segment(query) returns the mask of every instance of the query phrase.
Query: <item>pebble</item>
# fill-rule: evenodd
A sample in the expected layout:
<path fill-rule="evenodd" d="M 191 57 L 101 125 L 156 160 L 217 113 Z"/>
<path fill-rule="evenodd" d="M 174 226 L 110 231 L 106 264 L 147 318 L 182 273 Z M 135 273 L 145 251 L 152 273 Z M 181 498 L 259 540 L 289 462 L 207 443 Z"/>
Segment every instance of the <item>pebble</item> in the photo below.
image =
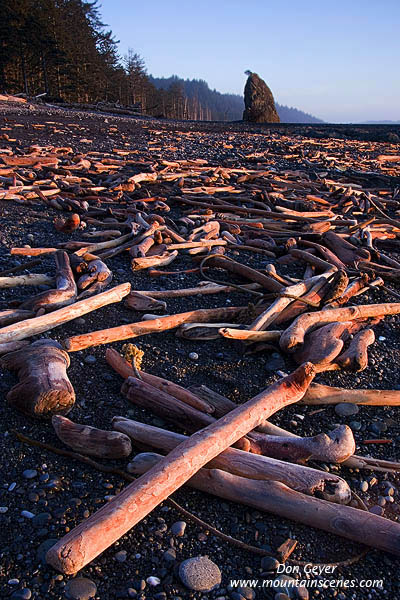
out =
<path fill-rule="evenodd" d="M 19 579 L 15 578 L 13 578 L 7 581 L 8 585 L 18 585 L 19 583 Z"/>
<path fill-rule="evenodd" d="M 336 414 L 342 417 L 345 417 L 357 414 L 359 412 L 359 408 L 358 405 L 349 403 L 340 403 L 335 406 L 335 410 Z"/>
<path fill-rule="evenodd" d="M 264 570 L 268 571 L 272 571 L 277 570 L 277 569 L 279 565 L 280 564 L 278 560 L 272 557 L 266 556 L 261 559 L 261 568 Z"/>
<path fill-rule="evenodd" d="M 361 429 L 362 425 L 362 423 L 358 421 L 351 421 L 350 424 L 349 423 L 351 429 L 355 431 L 359 431 Z"/>
<path fill-rule="evenodd" d="M 84 360 L 85 363 L 88 364 L 95 364 L 97 360 L 95 356 L 91 355 L 87 355 Z"/>
<path fill-rule="evenodd" d="M 32 479 L 36 477 L 38 473 L 37 472 L 36 470 L 32 469 L 28 469 L 23 472 L 23 477 L 26 479 Z"/>
<path fill-rule="evenodd" d="M 48 513 L 41 513 L 37 515 L 36 515 L 32 518 L 32 522 L 34 526 L 38 527 L 42 527 L 47 525 L 47 524 L 51 519 L 51 515 Z"/>
<path fill-rule="evenodd" d="M 283 369 L 285 369 L 285 362 L 281 355 L 278 353 L 273 353 L 271 354 L 271 358 L 265 365 L 265 369 L 268 371 L 277 371 Z"/>
<path fill-rule="evenodd" d="M 163 556 L 163 560 L 167 562 L 174 562 L 176 559 L 176 553 L 174 549 L 173 548 L 169 548 L 168 550 L 164 552 Z"/>
<path fill-rule="evenodd" d="M 183 521 L 179 521 L 174 523 L 171 527 L 171 534 L 177 537 L 180 537 L 184 535 L 187 524 Z"/>
<path fill-rule="evenodd" d="M 32 593 L 30 589 L 28 588 L 22 588 L 24 589 L 16 590 L 11 596 L 11 600 L 28 600 L 32 597 Z"/>
<path fill-rule="evenodd" d="M 280 575 L 274 580 L 280 582 L 276 588 L 274 585 L 274 589 L 283 594 L 289 596 L 289 598 L 297 598 L 303 600 L 308 600 L 309 594 L 307 588 L 303 586 L 298 587 L 294 584 L 289 582 L 295 581 L 292 577 L 285 575 Z"/>
<path fill-rule="evenodd" d="M 154 576 L 151 576 L 147 578 L 146 581 L 150 586 L 156 586 L 160 584 L 161 582 L 161 581 L 158 577 Z"/>
<path fill-rule="evenodd" d="M 384 507 L 386 505 L 386 501 L 384 497 L 380 496 L 379 496 L 378 500 L 378 504 L 380 507 Z"/>
<path fill-rule="evenodd" d="M 86 324 L 86 320 L 83 318 L 79 318 L 75 320 L 75 324 L 80 325 L 78 326 L 84 325 Z"/>
<path fill-rule="evenodd" d="M 48 550 L 59 540 L 50 538 L 41 543 L 37 549 L 36 554 L 37 559 L 41 562 L 45 563 L 45 558 L 48 551 Z"/>
<path fill-rule="evenodd" d="M 362 492 L 366 492 L 368 490 L 369 486 L 367 481 L 362 481 L 360 484 L 360 489 Z"/>
<path fill-rule="evenodd" d="M 97 587 L 95 583 L 91 580 L 83 577 L 80 577 L 69 580 L 65 588 L 65 595 L 68 600 L 88 600 L 96 595 Z"/>
<path fill-rule="evenodd" d="M 188 588 L 195 591 L 208 592 L 221 583 L 221 572 L 218 566 L 207 557 L 200 556 L 184 560 L 180 565 L 179 570 L 179 576 L 183 584 Z"/>
<path fill-rule="evenodd" d="M 386 423 L 378 421 L 374 421 L 370 427 L 370 430 L 374 433 L 379 435 L 384 432 L 387 431 L 387 427 Z"/>
<path fill-rule="evenodd" d="M 0 514 L 4 514 L 8 511 L 8 507 L 4 506 L 0 506 Z"/>
<path fill-rule="evenodd" d="M 380 506 L 375 505 L 371 507 L 370 506 L 369 511 L 371 513 L 379 516 L 383 516 L 384 512 L 383 508 Z"/>
<path fill-rule="evenodd" d="M 278 593 L 274 596 L 274 600 L 290 600 L 289 596 L 283 593 Z"/>
<path fill-rule="evenodd" d="M 198 360 L 199 356 L 197 353 L 193 352 L 189 353 L 189 358 L 194 361 Z"/>
<path fill-rule="evenodd" d="M 127 551 L 123 550 L 121 550 L 114 555 L 114 557 L 118 562 L 122 563 L 126 561 L 127 557 Z"/>
<path fill-rule="evenodd" d="M 35 515 L 31 512 L 26 510 L 22 510 L 21 512 L 21 516 L 22 516 L 29 519 L 33 519 L 33 518 Z"/>
<path fill-rule="evenodd" d="M 13 482 L 13 484 L 12 482 L 8 488 L 9 493 L 10 492 L 14 490 L 15 489 L 17 484 L 15 483 L 17 482 Z"/>

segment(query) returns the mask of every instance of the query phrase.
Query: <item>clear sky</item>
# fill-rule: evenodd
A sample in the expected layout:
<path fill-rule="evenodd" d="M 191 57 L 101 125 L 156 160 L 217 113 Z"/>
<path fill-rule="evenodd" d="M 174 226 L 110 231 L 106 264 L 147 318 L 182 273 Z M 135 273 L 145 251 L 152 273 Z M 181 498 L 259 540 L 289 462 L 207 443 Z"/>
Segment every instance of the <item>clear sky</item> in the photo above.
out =
<path fill-rule="evenodd" d="M 120 53 L 124 55 L 130 47 L 143 57 L 149 73 L 159 77 L 175 74 L 183 78 L 201 78 L 218 91 L 242 94 L 246 78 L 244 71 L 248 69 L 259 74 L 268 83 L 278 103 L 298 108 L 330 122 L 359 122 L 365 120 L 400 120 L 400 0 L 209 0 L 100 0 L 102 16 L 120 42 Z"/>

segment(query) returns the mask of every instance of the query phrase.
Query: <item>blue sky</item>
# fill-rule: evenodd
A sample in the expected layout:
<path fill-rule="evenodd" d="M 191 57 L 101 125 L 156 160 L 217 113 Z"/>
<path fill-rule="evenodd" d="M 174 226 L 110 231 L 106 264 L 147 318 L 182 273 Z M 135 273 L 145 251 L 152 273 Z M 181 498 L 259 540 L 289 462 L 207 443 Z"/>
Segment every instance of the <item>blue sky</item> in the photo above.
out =
<path fill-rule="evenodd" d="M 242 94 L 246 78 L 244 72 L 247 68 L 257 73 L 268 83 L 277 102 L 301 109 L 330 122 L 359 122 L 363 120 L 400 120 L 400 0 L 302 0 L 229 0 L 152 0 L 145 2 L 130 0 L 100 0 L 102 16 L 120 42 L 120 53 L 124 55 L 130 47 L 144 58 L 149 73 L 159 77 L 176 74 L 184 78 L 202 78 L 218 91 Z"/>

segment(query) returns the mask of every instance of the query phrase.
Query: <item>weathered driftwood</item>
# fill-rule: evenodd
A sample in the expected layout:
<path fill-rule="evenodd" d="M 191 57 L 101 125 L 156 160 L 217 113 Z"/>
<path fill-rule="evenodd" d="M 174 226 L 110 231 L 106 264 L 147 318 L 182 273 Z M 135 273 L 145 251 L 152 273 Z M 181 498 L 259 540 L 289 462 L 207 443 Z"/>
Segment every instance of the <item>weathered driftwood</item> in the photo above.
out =
<path fill-rule="evenodd" d="M 278 341 L 282 333 L 282 330 L 270 331 L 256 331 L 241 329 L 234 329 L 227 327 L 223 327 L 219 330 L 219 334 L 226 338 L 231 339 L 254 342 L 262 342 L 264 341 L 269 342 Z"/>
<path fill-rule="evenodd" d="M 177 327 L 185 323 L 197 322 L 222 321 L 227 321 L 234 317 L 239 317 L 247 311 L 247 307 L 224 307 L 212 309 L 203 309 L 195 310 L 183 313 L 179 313 L 146 321 L 142 321 L 129 324 L 92 332 L 78 336 L 74 336 L 65 340 L 64 344 L 68 351 L 77 351 L 89 347 L 137 337 L 143 335 L 169 330 Z"/>
<path fill-rule="evenodd" d="M 395 406 L 400 405 L 400 390 L 353 389 L 341 388 L 314 383 L 311 384 L 300 403 L 311 405 L 316 405 L 335 404 L 345 402 L 362 405 L 379 406 Z"/>
<path fill-rule="evenodd" d="M 235 403 L 204 385 L 198 386 L 191 386 L 190 390 L 200 398 L 209 403 L 215 408 L 214 417 L 221 417 L 235 407 Z M 385 472 L 398 472 L 400 469 L 400 463 L 386 461 L 353 455 L 345 460 L 342 464 L 349 468 L 369 469 L 374 470 L 375 469 Z M 257 427 L 255 431 L 260 431 L 272 436 L 281 436 L 295 438 L 300 437 L 295 434 L 273 424 L 266 420 L 261 425 Z M 319 390 L 325 388 L 342 391 L 340 388 L 331 388 L 312 383 L 309 387 L 303 400 L 309 393 L 312 397 L 313 389 Z M 354 440 L 348 427 L 341 430 L 347 434 L 349 444 L 354 444 Z M 356 391 L 361 392 L 366 392 L 369 390 L 343 390 L 350 392 Z M 319 436 L 316 436 L 308 439 L 314 439 Z M 332 432 L 334 435 L 336 430 Z M 340 402 L 340 399 L 335 401 Z"/>
<path fill-rule="evenodd" d="M 73 406 L 75 401 L 75 393 L 67 375 L 66 370 L 70 363 L 69 356 L 55 340 L 43 339 L 35 342 L 29 346 L 3 356 L 0 360 L 1 367 L 17 372 L 19 383 L 8 392 L 7 399 L 10 404 L 27 415 L 38 417 L 49 417 L 55 414 L 67 414 Z"/>
<path fill-rule="evenodd" d="M 355 265 L 360 260 L 370 260 L 370 252 L 363 248 L 358 248 L 332 231 L 325 232 L 322 237 L 323 243 L 338 256 L 341 261 L 347 265 Z"/>
<path fill-rule="evenodd" d="M 20 286 L 27 286 L 50 285 L 54 285 L 54 278 L 44 274 L 29 274 L 27 275 L 23 275 L 7 277 L 0 277 L 0 288 L 8 288 Z"/>
<path fill-rule="evenodd" d="M 219 468 L 234 474 L 253 479 L 280 481 L 291 488 L 309 495 L 315 495 L 331 501 L 343 504 L 348 504 L 351 498 L 351 492 L 349 486 L 344 480 L 337 476 L 303 466 L 289 463 L 263 456 L 255 455 L 233 448 L 227 448 L 207 465 L 207 468 Z M 155 427 L 147 425 L 122 417 L 114 417 L 112 422 L 113 428 L 129 436 L 133 441 L 154 449 L 169 452 L 188 437 Z"/>
<path fill-rule="evenodd" d="M 83 290 L 87 288 L 91 285 L 96 282 L 102 282 L 110 278 L 111 271 L 104 262 L 97 258 L 92 260 L 87 263 L 87 273 L 83 273 L 79 278 L 77 282 L 77 285 L 80 290 Z"/>
<path fill-rule="evenodd" d="M 12 352 L 19 350 L 24 347 L 28 345 L 29 345 L 29 341 L 25 340 L 21 341 L 11 342 L 0 344 L 0 355 L 6 354 Z"/>
<path fill-rule="evenodd" d="M 32 311 L 17 309 L 7 309 L 9 310 L 0 311 L 0 329 L 8 325 L 34 317 L 35 313 Z"/>
<path fill-rule="evenodd" d="M 295 361 L 299 364 L 304 363 L 303 357 L 309 357 L 305 360 L 315 363 L 317 370 L 326 370 L 331 363 L 338 357 L 344 346 L 344 342 L 350 334 L 353 321 L 345 321 L 331 323 L 318 328 L 306 335 L 304 343 L 293 355 Z"/>
<path fill-rule="evenodd" d="M 284 286 L 269 276 L 231 259 L 220 256 L 214 256 L 208 260 L 206 265 L 224 269 L 230 272 L 243 277 L 253 282 L 258 283 L 262 287 L 272 292 L 280 292 Z"/>
<path fill-rule="evenodd" d="M 153 267 L 167 266 L 176 259 L 178 255 L 178 251 L 177 250 L 170 252 L 166 251 L 159 255 L 148 255 L 142 258 L 133 258 L 131 262 L 131 267 L 133 271 L 136 271 L 148 268 Z"/>
<path fill-rule="evenodd" d="M 160 291 L 156 290 L 143 291 L 141 290 L 136 293 L 147 295 L 154 299 L 167 298 L 174 298 L 198 295 L 202 295 L 215 294 L 223 292 L 240 291 L 228 285 L 227 286 L 207 282 L 203 282 L 199 286 L 191 288 L 164 290 Z M 244 291 L 247 289 L 259 289 L 259 284 L 246 284 L 240 287 Z"/>
<path fill-rule="evenodd" d="M 316 436 L 308 437 L 268 435 L 264 433 L 252 432 L 245 438 L 239 441 L 240 448 L 256 454 L 261 454 L 283 460 L 302 462 L 313 459 L 331 462 L 342 462 L 354 453 L 355 447 L 354 438 L 350 428 L 346 426 L 341 426 L 326 434 L 322 433 Z M 160 417 L 167 421 L 191 431 L 195 431 L 215 421 L 215 416 L 204 413 L 189 406 L 167 393 L 157 390 L 150 385 L 134 377 L 129 377 L 122 386 L 121 391 L 131 402 L 140 407 L 149 409 Z M 237 405 L 233 405 L 230 410 L 235 409 Z"/>
<path fill-rule="evenodd" d="M 225 327 L 234 328 L 236 324 L 228 323 L 215 323 L 217 324 L 209 323 L 186 323 L 179 327 L 176 332 L 176 336 L 181 338 L 202 341 L 207 341 L 217 339 L 220 337 L 220 330 Z"/>
<path fill-rule="evenodd" d="M 287 352 L 294 352 L 300 345 L 304 343 L 304 336 L 314 327 L 337 321 L 346 321 L 358 319 L 364 319 L 392 315 L 400 313 L 400 303 L 385 303 L 381 304 L 376 304 L 353 306 L 341 308 L 328 309 L 312 313 L 306 313 L 300 316 L 285 330 L 280 339 L 280 347 Z"/>
<path fill-rule="evenodd" d="M 141 292 L 131 291 L 126 299 L 124 305 L 133 310 L 141 311 L 154 310 L 166 310 L 167 304 L 164 302 L 155 298 L 150 295 L 145 294 Z"/>
<path fill-rule="evenodd" d="M 77 293 L 77 289 L 67 253 L 59 250 L 55 253 L 56 273 L 55 282 L 56 280 L 56 289 L 53 289 L 39 293 L 21 304 L 20 309 L 37 311 L 41 308 L 48 310 L 55 310 L 71 304 L 75 301 Z"/>
<path fill-rule="evenodd" d="M 313 277 L 300 283 L 283 288 L 280 293 L 280 297 L 274 302 L 260 315 L 249 325 L 248 329 L 256 331 L 265 330 L 285 308 L 297 298 L 309 291 L 315 284 L 319 284 L 323 280 L 331 276 L 332 271 L 328 271 L 320 276 Z"/>
<path fill-rule="evenodd" d="M 55 414 L 52 418 L 52 424 L 58 438 L 65 444 L 75 450 L 83 454 L 103 458 L 117 459 L 126 457 L 131 454 L 132 448 L 130 439 L 127 435 L 113 431 L 102 430 L 94 427 L 75 423 L 67 418 Z"/>
<path fill-rule="evenodd" d="M 69 216 L 65 218 L 61 218 L 59 217 L 54 220 L 54 225 L 56 230 L 62 232 L 67 233 L 71 233 L 76 230 L 80 226 L 81 222 L 79 214 L 74 213 Z"/>
<path fill-rule="evenodd" d="M 339 505 L 316 498 L 312 498 L 290 488 L 282 483 L 274 481 L 261 481 L 238 476 L 219 469 L 210 469 L 202 468 L 187 483 L 191 487 L 227 500 L 243 504 L 262 511 L 269 512 L 288 519 L 347 538 L 358 543 L 362 540 L 363 544 L 398 555 L 400 554 L 400 524 L 368 512 L 348 506 Z M 139 474 L 149 472 L 157 465 L 161 465 L 165 459 L 158 454 L 144 453 L 137 456 L 131 464 L 130 471 Z"/>
<path fill-rule="evenodd" d="M 152 375 L 143 371 L 139 371 L 142 380 L 157 389 L 163 391 L 189 405 L 190 406 L 208 414 L 214 413 L 214 408 L 211 404 L 197 396 L 181 386 L 163 378 Z M 135 376 L 135 373 L 131 366 L 118 352 L 111 348 L 107 348 L 106 353 L 106 361 L 117 373 L 125 379 Z"/>
<path fill-rule="evenodd" d="M 15 248 L 11 248 L 10 253 L 12 255 L 35 256 L 39 256 L 44 254 L 48 254 L 57 252 L 57 248 L 30 248 L 22 247 L 24 248 L 13 247 Z"/>
<path fill-rule="evenodd" d="M 303 295 L 303 300 L 307 300 L 312 302 L 317 305 L 321 304 L 321 302 L 326 302 L 341 296 L 348 285 L 348 277 L 344 271 L 336 271 L 331 279 L 327 280 L 323 279 L 312 287 L 311 290 Z M 275 325 L 277 325 L 295 318 L 299 315 L 307 311 L 307 303 L 299 301 L 294 301 L 278 315 L 274 321 Z"/>
<path fill-rule="evenodd" d="M 48 331 L 64 323 L 68 322 L 85 314 L 114 302 L 118 302 L 130 292 L 130 283 L 124 283 L 98 295 L 75 303 L 73 305 L 61 308 L 53 312 L 35 318 L 27 319 L 21 322 L 4 327 L 0 331 L 0 344 L 6 342 L 19 340 Z"/>
<path fill-rule="evenodd" d="M 356 334 L 350 343 L 349 348 L 336 359 L 336 363 L 342 368 L 358 372 L 366 369 L 368 365 L 368 346 L 374 343 L 375 339 L 375 335 L 373 329 L 366 329 Z"/>
<path fill-rule="evenodd" d="M 312 364 L 305 364 L 298 368 L 294 373 L 274 384 L 222 419 L 211 424 L 181 443 L 147 473 L 128 486 L 119 494 L 90 517 L 75 528 L 55 544 L 46 555 L 47 562 L 64 573 L 76 573 L 134 526 L 172 493 L 184 484 L 202 467 L 257 426 L 264 419 L 280 409 L 301 399 L 314 376 L 314 370 Z"/>

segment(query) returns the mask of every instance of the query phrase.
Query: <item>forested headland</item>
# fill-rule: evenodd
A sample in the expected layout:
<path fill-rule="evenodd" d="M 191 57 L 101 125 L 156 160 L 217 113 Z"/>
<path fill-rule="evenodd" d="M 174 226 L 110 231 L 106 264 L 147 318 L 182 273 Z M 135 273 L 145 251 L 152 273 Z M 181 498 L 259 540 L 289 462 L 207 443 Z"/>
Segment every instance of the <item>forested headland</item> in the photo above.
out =
<path fill-rule="evenodd" d="M 0 92 L 33 96 L 44 94 L 47 102 L 87 103 L 110 102 L 122 106 L 137 106 L 143 114 L 166 118 L 227 121 L 241 120 L 244 106 L 242 96 L 222 93 L 210 89 L 205 80 L 183 80 L 175 75 L 168 78 L 155 78 L 149 75 L 142 57 L 131 49 L 123 58 L 118 53 L 118 42 L 111 31 L 103 24 L 97 2 L 88 2 L 81 0 L 0 0 L 2 7 L 0 22 Z M 299 110 L 276 104 L 281 122 L 317 123 L 322 121 Z"/>

